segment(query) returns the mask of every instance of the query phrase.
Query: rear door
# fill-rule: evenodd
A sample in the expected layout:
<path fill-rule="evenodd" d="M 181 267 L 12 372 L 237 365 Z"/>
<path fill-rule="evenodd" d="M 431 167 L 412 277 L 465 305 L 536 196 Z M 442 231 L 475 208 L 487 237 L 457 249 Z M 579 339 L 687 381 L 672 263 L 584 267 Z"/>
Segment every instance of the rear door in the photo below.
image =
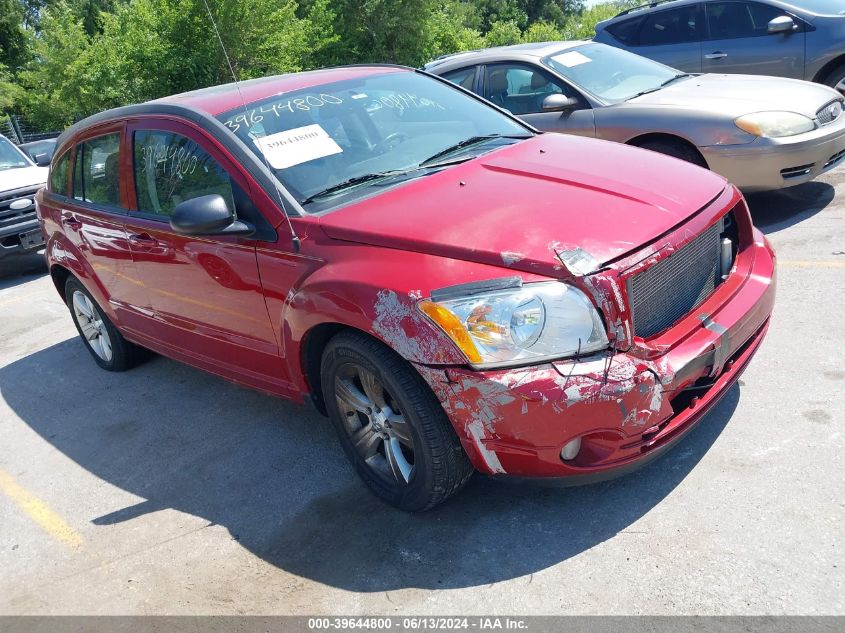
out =
<path fill-rule="evenodd" d="M 650 12 L 644 17 L 637 36 L 631 36 L 631 43 L 628 47 L 631 51 L 685 72 L 701 72 L 701 44 L 705 33 L 701 4 L 689 4 L 677 8 Z"/>
<path fill-rule="evenodd" d="M 72 181 L 71 195 L 60 199 L 60 218 L 65 236 L 80 252 L 84 261 L 90 266 L 90 273 L 100 295 L 111 306 L 121 327 L 137 331 L 146 331 L 149 327 L 149 297 L 137 277 L 124 225 L 128 207 L 128 193 L 121 179 L 121 168 L 126 158 L 123 143 L 123 122 L 94 129 L 76 143 L 71 159 Z"/>
<path fill-rule="evenodd" d="M 804 52 L 805 24 L 793 15 L 797 29 L 792 32 L 768 34 L 768 24 L 773 18 L 789 15 L 781 9 L 764 3 L 729 0 L 705 3 L 709 36 L 702 46 L 702 71 L 709 73 L 740 73 L 778 76 L 802 79 L 804 75 Z"/>
<path fill-rule="evenodd" d="M 199 130 L 185 124 L 161 119 L 130 124 L 127 133 L 131 146 L 133 207 L 127 219 L 128 239 L 139 278 L 149 290 L 159 328 L 156 334 L 157 343 L 206 365 L 211 370 L 261 386 L 267 379 L 276 380 L 280 372 L 279 347 L 268 314 L 256 260 L 256 243 L 263 238 L 275 241 L 275 232 L 252 204 L 246 178 L 210 138 Z M 220 194 L 240 219 L 248 220 L 259 228 L 254 236 L 193 236 L 177 234 L 169 225 L 169 217 L 178 202 L 209 194 Z"/>
<path fill-rule="evenodd" d="M 561 132 L 591 137 L 595 136 L 595 122 L 592 107 L 576 89 L 545 70 L 534 65 L 520 62 L 503 62 L 486 65 L 483 77 L 483 96 L 493 103 L 509 111 L 540 130 Z M 543 112 L 542 107 L 543 99 L 554 94 L 562 94 L 577 100 L 578 104 L 575 108 L 562 112 Z"/>

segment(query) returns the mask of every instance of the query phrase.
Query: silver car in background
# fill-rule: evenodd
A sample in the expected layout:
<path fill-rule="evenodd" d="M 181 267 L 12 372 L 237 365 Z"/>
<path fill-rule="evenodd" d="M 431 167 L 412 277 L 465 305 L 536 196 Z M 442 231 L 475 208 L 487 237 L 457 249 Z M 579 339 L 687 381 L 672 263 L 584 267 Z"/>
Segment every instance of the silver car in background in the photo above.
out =
<path fill-rule="evenodd" d="M 747 191 L 772 190 L 804 183 L 845 161 L 845 115 L 842 95 L 830 87 L 798 80 L 746 75 L 687 74 L 620 49 L 593 42 L 555 42 L 502 47 L 456 54 L 430 62 L 424 69 L 476 93 L 516 115 L 540 130 L 589 136 L 643 147 L 708 167 Z"/>
<path fill-rule="evenodd" d="M 668 0 L 663 0 L 627 10 L 597 25 L 595 41 L 619 47 L 687 72 L 759 74 L 809 80 L 835 87 L 845 96 L 845 1 L 841 0 Z"/>

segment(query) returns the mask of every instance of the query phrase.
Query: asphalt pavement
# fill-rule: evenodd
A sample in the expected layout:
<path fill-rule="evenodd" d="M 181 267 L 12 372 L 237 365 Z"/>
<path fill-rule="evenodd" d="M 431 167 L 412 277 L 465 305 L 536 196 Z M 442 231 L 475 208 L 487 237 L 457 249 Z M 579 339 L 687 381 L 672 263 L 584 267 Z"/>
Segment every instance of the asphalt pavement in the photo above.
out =
<path fill-rule="evenodd" d="M 810 184 L 748 198 L 754 218 L 778 251 L 778 299 L 768 338 L 740 382 L 696 429 L 666 457 L 623 479 L 585 487 L 562 489 L 502 483 L 478 476 L 452 501 L 426 514 L 410 515 L 387 507 L 369 494 L 347 463 L 327 421 L 311 410 L 247 390 L 160 356 L 125 374 L 101 372 L 86 353 L 38 255 L 0 266 L 0 614 L 845 614 L 845 292 L 845 166 Z"/>

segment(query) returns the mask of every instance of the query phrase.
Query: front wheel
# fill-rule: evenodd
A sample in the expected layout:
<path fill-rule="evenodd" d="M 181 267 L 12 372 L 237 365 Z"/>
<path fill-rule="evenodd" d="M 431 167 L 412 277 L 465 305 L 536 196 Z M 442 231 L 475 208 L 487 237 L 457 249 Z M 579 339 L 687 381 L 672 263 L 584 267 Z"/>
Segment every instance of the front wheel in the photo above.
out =
<path fill-rule="evenodd" d="M 404 360 L 379 342 L 359 333 L 341 333 L 330 341 L 323 354 L 321 380 L 327 409 L 345 452 L 363 480 L 376 495 L 400 509 L 411 511 L 425 510 L 437 505 L 461 489 L 469 479 L 473 470 L 442 407 L 418 373 Z"/>
<path fill-rule="evenodd" d="M 681 141 L 674 141 L 670 140 L 657 139 L 636 144 L 639 147 L 653 151 L 679 159 L 702 167 L 707 168 L 707 165 L 699 153 L 692 147 L 685 144 Z"/>
<path fill-rule="evenodd" d="M 845 65 L 842 65 L 829 74 L 825 80 L 824 83 L 840 92 L 845 97 Z"/>

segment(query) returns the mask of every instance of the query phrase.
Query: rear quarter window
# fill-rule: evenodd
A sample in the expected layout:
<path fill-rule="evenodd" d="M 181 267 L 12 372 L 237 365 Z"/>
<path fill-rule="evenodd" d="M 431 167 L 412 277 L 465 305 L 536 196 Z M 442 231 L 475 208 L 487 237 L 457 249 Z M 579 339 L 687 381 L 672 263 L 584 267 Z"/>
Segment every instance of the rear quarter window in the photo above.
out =
<path fill-rule="evenodd" d="M 70 151 L 67 151 L 56 161 L 51 169 L 50 176 L 50 191 L 58 195 L 67 196 L 68 192 L 68 172 Z"/>

